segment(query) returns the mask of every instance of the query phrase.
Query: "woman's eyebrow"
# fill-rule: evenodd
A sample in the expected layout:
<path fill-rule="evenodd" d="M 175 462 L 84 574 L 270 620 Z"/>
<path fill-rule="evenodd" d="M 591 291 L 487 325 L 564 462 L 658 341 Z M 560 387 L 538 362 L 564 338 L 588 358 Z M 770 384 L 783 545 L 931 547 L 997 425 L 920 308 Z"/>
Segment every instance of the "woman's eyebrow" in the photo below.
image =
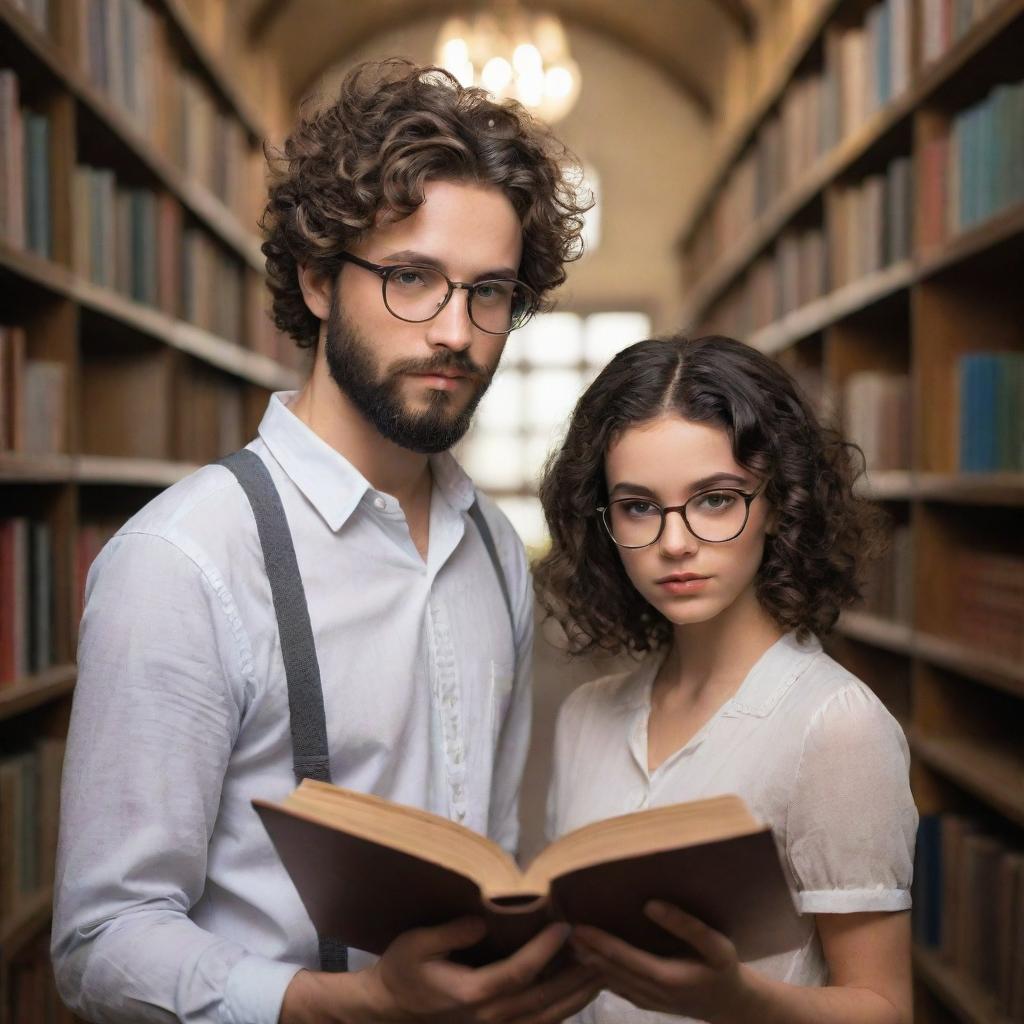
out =
<path fill-rule="evenodd" d="M 733 473 L 721 472 L 704 477 L 692 483 L 689 488 L 692 494 L 722 484 L 738 484 L 746 486 L 750 481 L 746 478 Z M 655 492 L 646 486 L 624 481 L 616 484 L 610 491 L 610 496 L 621 492 L 625 492 L 652 497 L 656 497 Z"/>

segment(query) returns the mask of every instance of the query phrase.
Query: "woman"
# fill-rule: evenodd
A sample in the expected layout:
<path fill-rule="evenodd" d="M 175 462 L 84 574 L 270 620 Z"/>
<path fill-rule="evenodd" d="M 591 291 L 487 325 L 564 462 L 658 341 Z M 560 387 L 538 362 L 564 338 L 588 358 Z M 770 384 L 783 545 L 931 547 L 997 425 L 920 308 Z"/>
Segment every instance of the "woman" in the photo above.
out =
<path fill-rule="evenodd" d="M 550 461 L 540 493 L 554 544 L 536 570 L 540 600 L 563 624 L 575 655 L 596 649 L 638 656 L 634 670 L 586 684 L 567 700 L 559 716 L 549 816 L 551 838 L 596 820 L 644 808 L 729 793 L 740 794 L 757 817 L 771 827 L 806 930 L 800 949 L 741 965 L 729 940 L 677 908 L 652 903 L 645 910 L 654 921 L 700 953 L 692 960 L 657 958 L 591 927 L 574 930 L 577 957 L 601 971 L 607 988 L 577 1019 L 583 1024 L 695 1020 L 839 1024 L 909 1024 L 911 1017 L 909 894 L 917 816 L 908 785 L 909 754 L 901 728 L 867 687 L 823 652 L 819 640 L 858 594 L 856 571 L 877 530 L 871 508 L 852 493 L 856 450 L 821 427 L 783 368 L 731 338 L 676 339 L 642 341 L 617 355 L 580 399 L 563 447 Z"/>

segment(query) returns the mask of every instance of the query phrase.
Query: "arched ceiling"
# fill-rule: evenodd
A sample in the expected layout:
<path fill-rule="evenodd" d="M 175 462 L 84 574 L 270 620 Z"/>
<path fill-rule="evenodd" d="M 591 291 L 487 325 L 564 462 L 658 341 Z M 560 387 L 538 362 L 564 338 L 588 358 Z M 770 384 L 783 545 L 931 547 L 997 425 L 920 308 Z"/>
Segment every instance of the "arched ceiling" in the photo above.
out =
<path fill-rule="evenodd" d="M 520 7 L 555 12 L 571 27 L 573 23 L 614 39 L 617 44 L 658 68 L 707 118 L 715 117 L 724 62 L 730 45 L 757 36 L 757 0 L 520 0 Z M 480 0 L 233 0 L 235 23 L 244 25 L 250 43 L 276 57 L 286 97 L 297 101 L 324 71 L 380 33 L 427 18 L 434 19 L 458 12 L 470 13 L 488 5 Z"/>

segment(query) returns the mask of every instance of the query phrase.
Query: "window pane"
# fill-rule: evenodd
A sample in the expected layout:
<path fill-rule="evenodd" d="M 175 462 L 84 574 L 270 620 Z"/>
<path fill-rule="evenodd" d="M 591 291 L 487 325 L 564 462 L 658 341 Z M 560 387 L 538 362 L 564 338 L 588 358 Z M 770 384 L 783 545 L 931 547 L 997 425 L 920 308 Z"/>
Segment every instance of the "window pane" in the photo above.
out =
<path fill-rule="evenodd" d="M 624 348 L 636 342 L 649 337 L 651 332 L 650 318 L 646 314 L 623 312 L 596 313 L 587 318 L 584 328 L 585 346 L 585 355 L 587 362 L 600 368 L 610 361 L 612 357 Z"/>
<path fill-rule="evenodd" d="M 564 429 L 557 429 L 540 432 L 536 432 L 524 439 L 524 474 L 528 486 L 535 489 L 539 486 L 540 476 L 547 458 L 564 440 Z"/>
<path fill-rule="evenodd" d="M 517 431 L 523 419 L 523 375 L 517 371 L 499 370 L 482 400 L 475 416 L 474 423 L 482 430 L 502 431 Z"/>
<path fill-rule="evenodd" d="M 525 545 L 533 553 L 538 553 L 547 547 L 549 542 L 547 530 L 539 500 L 535 498 L 522 498 L 511 497 L 497 499 L 497 504 L 506 514 Z"/>
<path fill-rule="evenodd" d="M 519 332 L 524 335 L 522 352 L 531 365 L 540 367 L 577 365 L 581 360 L 583 355 L 582 321 L 576 314 L 564 312 L 539 314 Z"/>
<path fill-rule="evenodd" d="M 502 433 L 491 433 L 480 430 L 474 433 L 465 443 L 460 452 L 460 460 L 464 468 L 476 483 L 485 489 L 514 490 L 521 488 L 524 483 L 522 468 L 522 442 L 520 438 Z"/>
<path fill-rule="evenodd" d="M 529 425 L 537 427 L 556 427 L 565 423 L 581 391 L 581 374 L 575 370 L 545 370 L 531 373 L 527 378 L 526 419 Z"/>

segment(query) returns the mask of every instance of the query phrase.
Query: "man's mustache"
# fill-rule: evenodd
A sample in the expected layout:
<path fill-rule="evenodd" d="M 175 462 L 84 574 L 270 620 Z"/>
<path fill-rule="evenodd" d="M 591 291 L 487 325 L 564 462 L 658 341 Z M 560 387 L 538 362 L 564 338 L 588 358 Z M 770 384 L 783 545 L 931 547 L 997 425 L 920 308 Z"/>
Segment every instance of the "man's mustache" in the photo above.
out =
<path fill-rule="evenodd" d="M 458 373 L 480 381 L 489 381 L 492 373 L 475 363 L 465 352 L 447 351 L 438 353 L 429 360 L 406 360 L 393 364 L 389 369 L 389 377 L 405 373 L 418 374 L 447 373 Z"/>

